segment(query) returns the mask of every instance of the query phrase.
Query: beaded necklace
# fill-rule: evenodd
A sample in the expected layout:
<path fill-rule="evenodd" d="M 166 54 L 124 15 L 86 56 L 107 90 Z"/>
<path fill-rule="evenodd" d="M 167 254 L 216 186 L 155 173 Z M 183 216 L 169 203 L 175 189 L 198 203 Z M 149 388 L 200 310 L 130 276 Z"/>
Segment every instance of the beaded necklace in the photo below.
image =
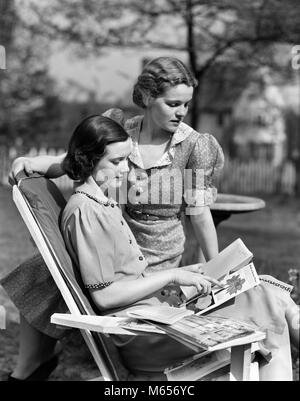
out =
<path fill-rule="evenodd" d="M 96 202 L 105 206 L 109 206 L 113 207 L 116 206 L 114 205 L 119 206 L 116 202 L 110 201 L 107 198 L 107 201 L 102 201 L 91 195 L 83 191 L 82 191 L 79 190 L 74 192 L 75 195 L 77 193 L 82 194 L 95 201 Z"/>

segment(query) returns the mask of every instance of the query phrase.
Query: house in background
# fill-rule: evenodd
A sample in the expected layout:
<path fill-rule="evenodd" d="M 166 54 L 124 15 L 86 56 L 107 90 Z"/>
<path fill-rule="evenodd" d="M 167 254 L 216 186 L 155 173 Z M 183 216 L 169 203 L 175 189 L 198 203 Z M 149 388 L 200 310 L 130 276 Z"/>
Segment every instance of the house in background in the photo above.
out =
<path fill-rule="evenodd" d="M 279 88 L 273 83 L 269 73 L 263 70 L 258 72 L 258 76 L 242 92 L 233 109 L 232 117 L 233 127 L 233 141 L 234 157 L 244 160 L 265 160 L 269 161 L 275 166 L 281 165 L 286 156 L 286 139 L 284 111 L 284 101 Z"/>
<path fill-rule="evenodd" d="M 236 102 L 248 81 L 248 77 L 247 72 L 244 67 L 239 66 L 220 61 L 211 67 L 200 84 L 199 115 L 197 130 L 202 133 L 207 132 L 213 134 L 222 145 L 225 152 L 229 153 L 230 144 L 232 133 L 232 113 L 235 106 Z"/>

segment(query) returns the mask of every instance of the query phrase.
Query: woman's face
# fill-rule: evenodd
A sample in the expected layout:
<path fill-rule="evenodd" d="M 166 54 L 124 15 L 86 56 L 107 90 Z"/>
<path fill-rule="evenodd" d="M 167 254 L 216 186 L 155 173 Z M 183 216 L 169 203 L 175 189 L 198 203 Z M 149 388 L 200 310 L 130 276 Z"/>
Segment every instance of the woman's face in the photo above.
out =
<path fill-rule="evenodd" d="M 156 98 L 152 100 L 146 109 L 150 116 L 152 121 L 154 125 L 163 130 L 173 133 L 175 132 L 180 122 L 182 122 L 188 111 L 188 107 L 193 95 L 193 87 L 184 84 L 180 84 L 173 87 L 168 88 L 163 94 Z"/>
<path fill-rule="evenodd" d="M 126 141 L 122 142 L 118 142 L 107 145 L 105 154 L 96 166 L 93 173 L 93 177 L 99 186 L 104 186 L 103 190 L 104 189 L 111 187 L 113 188 L 120 187 L 125 173 L 129 171 L 128 167 L 128 163 L 127 159 L 131 152 L 132 148 L 132 142 L 130 137 Z"/>

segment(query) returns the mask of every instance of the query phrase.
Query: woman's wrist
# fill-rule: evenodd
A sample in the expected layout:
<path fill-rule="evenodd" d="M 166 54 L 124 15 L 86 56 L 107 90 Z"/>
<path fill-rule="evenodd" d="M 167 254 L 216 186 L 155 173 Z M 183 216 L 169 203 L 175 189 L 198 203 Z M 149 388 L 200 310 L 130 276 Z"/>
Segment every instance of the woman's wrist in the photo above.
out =
<path fill-rule="evenodd" d="M 170 269 L 165 272 L 169 274 L 168 283 L 169 284 L 176 284 L 177 282 L 177 277 L 178 269 L 172 268 L 174 269 Z"/>

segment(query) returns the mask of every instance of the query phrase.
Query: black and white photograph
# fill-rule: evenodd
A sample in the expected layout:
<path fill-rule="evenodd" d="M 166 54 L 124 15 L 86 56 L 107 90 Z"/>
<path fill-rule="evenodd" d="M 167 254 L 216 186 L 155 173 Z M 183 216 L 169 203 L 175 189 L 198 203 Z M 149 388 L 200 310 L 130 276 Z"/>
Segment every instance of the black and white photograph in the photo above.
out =
<path fill-rule="evenodd" d="M 300 1 L 294 0 L 0 0 L 0 382 L 36 381 L 100 381 L 104 396 L 121 396 L 125 399 L 163 396 L 200 397 L 201 381 L 299 381 L 300 281 Z M 217 322 L 220 333 L 225 330 L 230 340 L 206 347 L 196 329 L 192 342 L 189 337 L 189 321 L 197 320 L 203 328 L 209 319 Z M 235 325 L 248 328 L 242 335 L 235 336 Z"/>

